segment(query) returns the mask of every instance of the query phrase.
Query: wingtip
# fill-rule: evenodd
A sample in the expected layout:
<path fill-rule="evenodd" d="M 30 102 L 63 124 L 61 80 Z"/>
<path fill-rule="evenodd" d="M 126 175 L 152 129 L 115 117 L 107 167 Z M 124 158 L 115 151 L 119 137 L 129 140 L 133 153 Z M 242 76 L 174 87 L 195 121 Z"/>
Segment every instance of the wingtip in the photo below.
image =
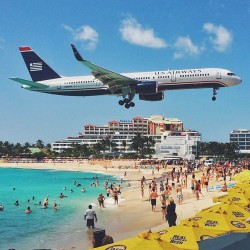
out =
<path fill-rule="evenodd" d="M 78 61 L 84 61 L 84 60 L 77 50 L 73 44 L 71 44 L 72 49 L 74 53 L 75 57 Z"/>

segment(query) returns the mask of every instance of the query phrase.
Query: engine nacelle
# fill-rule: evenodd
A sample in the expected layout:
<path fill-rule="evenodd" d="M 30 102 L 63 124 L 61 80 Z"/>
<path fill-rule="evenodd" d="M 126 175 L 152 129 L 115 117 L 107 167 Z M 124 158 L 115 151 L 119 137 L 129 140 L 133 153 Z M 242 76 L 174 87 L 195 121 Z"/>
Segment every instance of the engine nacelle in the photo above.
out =
<path fill-rule="evenodd" d="M 136 85 L 136 93 L 139 94 L 153 94 L 158 93 L 158 82 L 154 81 L 145 81 L 147 82 L 142 82 Z"/>
<path fill-rule="evenodd" d="M 164 94 L 163 92 L 159 92 L 155 94 L 139 94 L 139 100 L 150 101 L 160 101 L 164 99 Z"/>

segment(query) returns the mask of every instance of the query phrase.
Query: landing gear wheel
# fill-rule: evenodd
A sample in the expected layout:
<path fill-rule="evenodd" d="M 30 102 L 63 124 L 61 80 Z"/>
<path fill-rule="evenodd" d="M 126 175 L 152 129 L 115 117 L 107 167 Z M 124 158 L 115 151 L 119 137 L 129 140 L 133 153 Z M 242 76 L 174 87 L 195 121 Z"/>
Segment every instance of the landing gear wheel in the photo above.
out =
<path fill-rule="evenodd" d="M 123 100 L 119 100 L 118 104 L 119 102 L 119 105 L 123 106 L 121 105 L 124 105 L 124 101 Z"/>
<path fill-rule="evenodd" d="M 125 108 L 129 109 L 130 108 L 130 104 L 128 103 L 126 103 L 125 106 Z"/>
<path fill-rule="evenodd" d="M 130 102 L 130 106 L 133 107 L 135 106 L 135 103 L 134 102 Z"/>
<path fill-rule="evenodd" d="M 212 98 L 212 101 L 215 101 L 216 99 L 216 97 L 214 95 Z"/>

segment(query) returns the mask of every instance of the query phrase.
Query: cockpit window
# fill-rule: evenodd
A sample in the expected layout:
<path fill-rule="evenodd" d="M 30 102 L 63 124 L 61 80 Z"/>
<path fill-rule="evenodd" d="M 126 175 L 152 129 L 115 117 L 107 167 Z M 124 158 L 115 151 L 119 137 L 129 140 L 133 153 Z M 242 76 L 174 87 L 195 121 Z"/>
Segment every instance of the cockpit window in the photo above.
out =
<path fill-rule="evenodd" d="M 235 76 L 235 74 L 231 72 L 226 74 L 230 76 Z"/>

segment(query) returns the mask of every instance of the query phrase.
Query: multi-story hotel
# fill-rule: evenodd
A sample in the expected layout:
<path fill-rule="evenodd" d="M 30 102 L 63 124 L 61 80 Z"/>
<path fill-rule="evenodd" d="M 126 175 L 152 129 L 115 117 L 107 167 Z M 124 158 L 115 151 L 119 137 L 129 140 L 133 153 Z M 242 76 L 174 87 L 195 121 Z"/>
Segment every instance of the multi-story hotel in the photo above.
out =
<path fill-rule="evenodd" d="M 250 130 L 242 129 L 237 129 L 239 130 L 235 130 L 231 131 L 230 136 L 230 142 L 235 143 L 237 143 L 239 147 L 239 153 L 250 153 Z"/>
<path fill-rule="evenodd" d="M 148 137 L 152 137 L 158 146 L 163 142 L 166 142 L 167 139 L 171 137 L 171 141 L 178 136 L 178 143 L 181 139 L 186 140 L 187 134 L 191 140 L 193 135 L 200 138 L 200 134 L 197 132 L 183 131 L 183 123 L 179 119 L 173 118 L 165 118 L 161 115 L 153 115 L 149 118 L 136 117 L 131 120 L 109 121 L 107 125 L 103 126 L 97 126 L 92 124 L 88 124 L 84 126 L 83 131 L 80 136 L 74 137 L 68 137 L 64 140 L 58 141 L 52 144 L 52 150 L 61 153 L 65 149 L 71 147 L 73 143 L 83 144 L 90 146 L 99 142 L 103 139 L 109 138 L 113 142 L 115 143 L 118 151 L 123 152 L 132 152 L 130 148 L 131 143 L 134 136 L 138 133 Z M 190 149 L 188 153 L 195 153 L 196 149 L 191 152 Z M 178 156 L 178 152 L 173 154 Z M 185 154 L 182 150 L 181 155 Z M 158 154 L 162 153 L 158 151 Z M 171 151 L 170 154 L 173 155 Z M 166 155 L 166 152 L 163 154 Z"/>

